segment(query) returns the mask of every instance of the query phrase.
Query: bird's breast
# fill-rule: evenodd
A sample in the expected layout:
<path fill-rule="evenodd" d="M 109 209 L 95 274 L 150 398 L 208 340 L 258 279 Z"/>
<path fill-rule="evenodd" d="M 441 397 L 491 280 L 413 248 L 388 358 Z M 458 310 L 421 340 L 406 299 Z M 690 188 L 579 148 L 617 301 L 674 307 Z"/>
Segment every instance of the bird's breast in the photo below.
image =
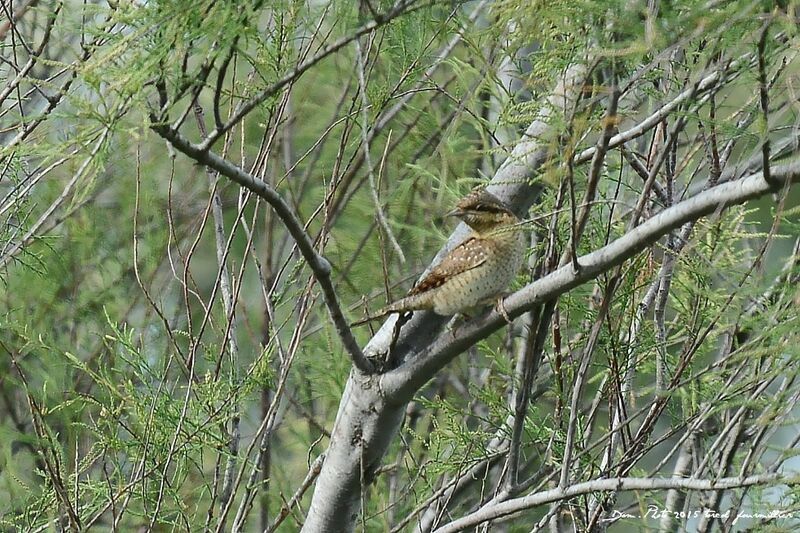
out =
<path fill-rule="evenodd" d="M 433 299 L 433 308 L 436 313 L 442 315 L 452 315 L 480 305 L 484 305 L 504 291 L 512 281 L 523 264 L 527 245 L 523 231 L 510 231 L 484 239 L 486 259 L 481 265 L 455 276 L 437 289 Z"/>

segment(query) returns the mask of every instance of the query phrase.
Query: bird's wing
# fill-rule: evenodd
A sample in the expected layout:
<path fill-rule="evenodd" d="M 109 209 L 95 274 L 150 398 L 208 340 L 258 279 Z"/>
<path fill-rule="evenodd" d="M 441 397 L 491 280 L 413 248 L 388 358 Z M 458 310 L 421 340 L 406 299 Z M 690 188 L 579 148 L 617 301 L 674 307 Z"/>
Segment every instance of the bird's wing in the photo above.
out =
<path fill-rule="evenodd" d="M 478 267 L 487 260 L 487 254 L 482 243 L 474 237 L 470 237 L 455 248 L 416 285 L 409 291 L 408 296 L 419 294 L 437 288 L 453 277 Z"/>

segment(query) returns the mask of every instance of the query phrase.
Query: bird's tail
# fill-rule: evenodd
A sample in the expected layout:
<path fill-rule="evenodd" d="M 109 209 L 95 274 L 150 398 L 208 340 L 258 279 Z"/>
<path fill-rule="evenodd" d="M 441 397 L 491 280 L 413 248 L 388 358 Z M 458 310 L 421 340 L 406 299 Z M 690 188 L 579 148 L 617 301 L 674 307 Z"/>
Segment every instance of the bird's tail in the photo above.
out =
<path fill-rule="evenodd" d="M 350 324 L 350 327 L 354 327 L 362 325 L 385 317 L 394 312 L 388 308 L 384 308 L 377 313 L 373 315 L 368 316 L 362 319 L 355 321 Z"/>
<path fill-rule="evenodd" d="M 404 297 L 383 308 L 376 313 L 351 323 L 350 327 L 359 326 L 377 320 L 384 318 L 393 313 L 401 313 L 416 310 L 430 308 L 424 304 L 421 295 L 415 294 Z"/>

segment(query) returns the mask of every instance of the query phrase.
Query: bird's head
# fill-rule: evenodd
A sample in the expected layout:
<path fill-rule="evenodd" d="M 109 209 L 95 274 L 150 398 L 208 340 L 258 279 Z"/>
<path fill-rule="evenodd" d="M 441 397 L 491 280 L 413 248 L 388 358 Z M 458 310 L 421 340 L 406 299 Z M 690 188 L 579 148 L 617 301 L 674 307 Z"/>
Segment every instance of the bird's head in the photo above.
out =
<path fill-rule="evenodd" d="M 501 226 L 516 223 L 518 219 L 507 205 L 482 187 L 476 187 L 471 193 L 459 201 L 455 209 L 446 214 L 460 219 L 477 232 L 481 233 L 495 229 Z"/>

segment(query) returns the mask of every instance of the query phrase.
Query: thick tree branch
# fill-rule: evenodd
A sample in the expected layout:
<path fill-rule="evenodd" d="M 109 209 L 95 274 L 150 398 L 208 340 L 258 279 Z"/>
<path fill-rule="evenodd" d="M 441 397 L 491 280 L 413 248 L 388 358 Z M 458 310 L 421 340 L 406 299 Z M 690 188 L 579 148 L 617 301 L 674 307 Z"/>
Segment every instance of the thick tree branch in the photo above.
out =
<path fill-rule="evenodd" d="M 303 225 L 287 202 L 266 182 L 245 171 L 211 151 L 202 149 L 168 126 L 154 123 L 151 128 L 178 150 L 197 162 L 206 166 L 251 191 L 271 205 L 274 211 L 297 244 L 299 250 L 308 264 L 322 290 L 325 302 L 337 332 L 345 348 L 356 366 L 361 372 L 370 373 L 374 370 L 373 366 L 364 355 L 355 339 L 343 314 L 331 280 L 331 265 L 315 248 Z"/>
<path fill-rule="evenodd" d="M 669 232 L 685 223 L 734 205 L 771 193 L 773 189 L 764 179 L 761 172 L 736 181 L 727 182 L 708 189 L 661 212 L 606 246 L 579 258 L 581 269 L 576 274 L 571 265 L 564 266 L 551 274 L 533 282 L 507 298 L 504 303 L 506 311 L 511 318 L 519 316 L 537 304 L 551 299 L 596 277 L 603 272 L 622 263 Z M 440 369 L 473 344 L 486 337 L 506 324 L 505 320 L 495 309 L 487 314 L 460 327 L 455 335 L 449 333 L 438 338 L 428 348 L 406 364 L 382 376 L 381 381 L 382 389 L 389 401 L 401 403 L 409 401 L 417 390 Z M 800 160 L 771 168 L 772 180 L 784 186 L 800 181 Z"/>
<path fill-rule="evenodd" d="M 758 485 L 779 484 L 791 485 L 800 483 L 800 475 L 788 476 L 780 474 L 767 474 L 744 477 L 731 477 L 714 480 L 685 478 L 622 478 L 600 479 L 575 484 L 565 488 L 558 488 L 537 493 L 488 506 L 452 522 L 436 530 L 435 533 L 455 533 L 482 523 L 541 505 L 595 492 L 612 492 L 646 490 L 659 490 L 674 489 L 699 491 L 722 490 Z"/>
<path fill-rule="evenodd" d="M 369 482 L 401 425 L 406 405 L 402 400 L 388 402 L 382 387 L 382 377 L 377 375 L 368 376 L 352 371 L 341 400 L 325 463 L 318 479 L 303 531 L 352 531 L 361 506 L 361 488 Z M 540 184 L 533 180 L 553 154 L 551 141 L 557 134 L 558 117 L 571 108 L 584 83 L 587 70 L 584 64 L 575 64 L 566 70 L 519 142 L 491 180 L 490 191 L 509 204 L 519 214 L 526 213 L 541 191 Z M 392 353 L 394 361 L 400 362 L 426 351 L 444 326 L 447 319 L 431 312 L 415 312 L 411 320 L 403 326 Z M 364 348 L 366 353 L 383 353 L 389 348 L 397 315 L 392 315 Z M 461 224 L 431 264 L 436 264 L 447 251 L 464 239 L 466 228 Z"/>

